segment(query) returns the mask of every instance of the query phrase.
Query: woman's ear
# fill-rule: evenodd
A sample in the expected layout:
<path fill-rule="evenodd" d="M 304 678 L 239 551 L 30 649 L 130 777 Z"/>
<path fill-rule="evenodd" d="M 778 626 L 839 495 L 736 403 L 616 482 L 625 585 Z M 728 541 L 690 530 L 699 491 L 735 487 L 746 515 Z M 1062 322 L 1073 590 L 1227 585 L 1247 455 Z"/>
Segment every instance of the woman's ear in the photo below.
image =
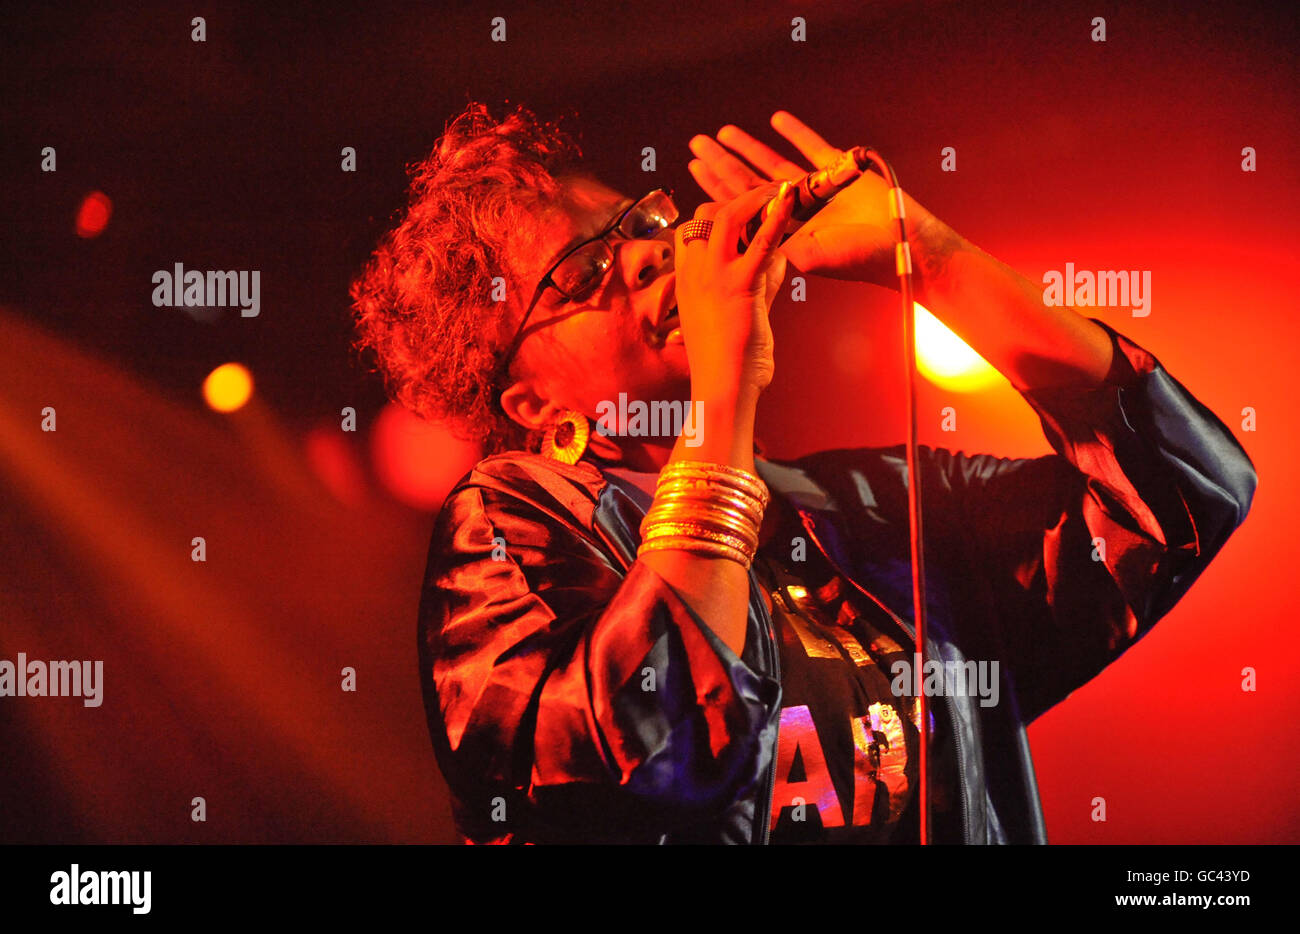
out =
<path fill-rule="evenodd" d="M 529 430 L 543 430 L 553 423 L 564 407 L 554 402 L 542 398 L 530 380 L 518 380 L 502 392 L 500 402 L 502 409 L 510 419 Z"/>

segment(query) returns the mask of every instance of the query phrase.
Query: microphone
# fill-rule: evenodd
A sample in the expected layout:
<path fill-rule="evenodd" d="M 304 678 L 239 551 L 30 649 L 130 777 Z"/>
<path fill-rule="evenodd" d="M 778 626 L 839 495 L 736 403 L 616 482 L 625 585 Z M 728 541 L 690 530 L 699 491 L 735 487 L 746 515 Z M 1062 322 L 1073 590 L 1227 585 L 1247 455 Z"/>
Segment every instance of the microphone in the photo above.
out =
<path fill-rule="evenodd" d="M 781 239 L 781 243 L 833 199 L 835 195 L 862 175 L 870 166 L 869 147 L 859 146 L 847 151 L 826 166 L 809 174 L 794 184 L 796 203 L 791 218 Z M 744 253 L 762 224 L 776 207 L 776 200 L 769 200 L 763 207 L 743 228 L 737 246 L 738 252 Z"/>

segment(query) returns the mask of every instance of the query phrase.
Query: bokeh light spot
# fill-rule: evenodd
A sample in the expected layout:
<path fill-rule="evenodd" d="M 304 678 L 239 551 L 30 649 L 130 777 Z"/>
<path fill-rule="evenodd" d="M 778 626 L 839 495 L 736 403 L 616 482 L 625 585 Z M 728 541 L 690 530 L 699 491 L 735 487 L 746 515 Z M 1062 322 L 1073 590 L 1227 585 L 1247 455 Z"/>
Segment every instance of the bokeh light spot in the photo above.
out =
<path fill-rule="evenodd" d="M 84 198 L 77 213 L 76 222 L 76 231 L 78 236 L 84 238 L 92 238 L 98 236 L 107 226 L 112 214 L 112 202 L 105 194 L 99 191 L 93 191 Z"/>
<path fill-rule="evenodd" d="M 373 462 L 376 476 L 397 500 L 419 509 L 433 509 L 439 506 L 454 484 L 481 459 L 480 448 L 475 444 L 457 439 L 446 427 L 420 418 L 403 407 L 389 402 L 377 417 L 371 436 Z"/>
<path fill-rule="evenodd" d="M 219 412 L 232 412 L 246 404 L 252 395 L 253 383 L 251 374 L 247 368 L 237 363 L 226 363 L 214 369 L 206 378 L 203 385 L 203 395 L 209 406 Z"/>

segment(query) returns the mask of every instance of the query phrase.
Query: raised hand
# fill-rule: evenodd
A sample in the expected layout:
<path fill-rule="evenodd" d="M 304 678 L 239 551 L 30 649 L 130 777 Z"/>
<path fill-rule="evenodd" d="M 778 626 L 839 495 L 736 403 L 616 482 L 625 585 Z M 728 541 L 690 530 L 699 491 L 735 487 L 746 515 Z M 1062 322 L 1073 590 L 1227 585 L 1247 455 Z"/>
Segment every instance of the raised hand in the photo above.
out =
<path fill-rule="evenodd" d="M 869 282 L 892 288 L 897 286 L 894 255 L 895 227 L 889 213 L 886 184 L 880 176 L 870 171 L 843 191 L 783 245 L 780 250 L 799 271 L 835 278 Z M 790 160 L 739 128 L 729 124 L 720 129 L 716 138 L 698 134 L 689 144 L 695 158 L 687 166 L 702 189 L 715 201 L 731 200 L 742 193 L 774 181 L 795 180 L 833 160 L 843 152 L 785 110 L 775 112 L 771 119 L 772 126 L 808 160 L 804 166 Z M 910 236 L 931 216 L 919 204 L 904 195 Z"/>
<path fill-rule="evenodd" d="M 775 185 L 768 184 L 731 198 L 699 205 L 694 218 L 711 221 L 714 228 L 709 239 L 684 242 L 685 224 L 676 229 L 676 294 L 694 394 L 706 396 L 712 394 L 729 395 L 742 386 L 760 391 L 770 383 L 773 370 L 773 338 L 767 315 L 785 274 L 786 258 L 776 247 L 779 233 L 791 215 L 794 200 L 787 197 L 765 221 L 746 252 L 740 255 L 736 247 L 742 225 L 769 199 L 778 194 Z"/>

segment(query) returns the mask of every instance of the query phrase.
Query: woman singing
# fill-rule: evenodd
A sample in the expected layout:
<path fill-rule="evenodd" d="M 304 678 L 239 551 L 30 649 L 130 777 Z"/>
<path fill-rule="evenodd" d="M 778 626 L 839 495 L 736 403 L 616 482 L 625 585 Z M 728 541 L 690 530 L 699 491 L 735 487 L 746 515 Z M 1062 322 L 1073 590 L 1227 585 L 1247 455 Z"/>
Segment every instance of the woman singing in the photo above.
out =
<path fill-rule="evenodd" d="M 970 243 L 909 197 L 904 199 L 919 300 L 1010 380 L 1039 416 L 1055 454 L 1028 460 L 922 448 L 919 473 L 926 514 L 927 656 L 939 666 L 935 681 L 907 674 L 914 654 L 904 448 L 835 449 L 784 462 L 755 456 L 755 410 L 775 371 L 768 311 L 787 269 L 896 288 L 894 231 L 882 178 L 868 172 L 778 248 L 792 205 L 783 185 L 840 154 L 796 118 L 778 111 L 771 123 L 809 162 L 798 166 L 734 126 L 692 141 L 691 173 L 711 198 L 685 223 L 667 193 L 615 192 L 583 167 L 572 139 L 520 107 L 499 122 L 476 104 L 457 119 L 413 174 L 409 206 L 353 286 L 359 345 L 373 350 L 393 396 L 420 415 L 447 421 L 489 454 L 447 496 L 433 533 L 419 616 L 419 663 L 432 742 L 452 792 L 455 822 L 465 842 L 902 843 L 918 841 L 918 690 L 929 699 L 931 839 L 967 843 L 1046 842 L 1025 727 L 1131 647 L 1178 601 L 1246 515 L 1257 482 L 1251 462 L 1229 431 L 1148 353 L 1102 323 L 1043 301 L 1042 290 Z M 779 205 L 745 253 L 735 248 L 741 228 L 774 195 Z M 682 414 L 673 431 L 648 432 L 644 411 Z"/>

